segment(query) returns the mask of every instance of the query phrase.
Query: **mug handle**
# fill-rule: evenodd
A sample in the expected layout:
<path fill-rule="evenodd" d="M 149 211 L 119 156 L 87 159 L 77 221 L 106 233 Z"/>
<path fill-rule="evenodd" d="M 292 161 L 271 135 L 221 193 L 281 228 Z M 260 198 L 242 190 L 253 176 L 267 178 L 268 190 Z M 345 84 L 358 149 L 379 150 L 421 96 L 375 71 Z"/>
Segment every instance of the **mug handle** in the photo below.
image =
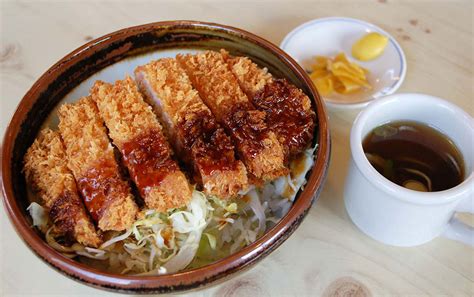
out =
<path fill-rule="evenodd" d="M 464 223 L 458 219 L 454 215 L 450 221 L 445 231 L 442 235 L 447 238 L 454 240 L 459 241 L 471 246 L 474 246 L 474 228 Z M 456 211 L 461 212 L 465 212 L 474 213 L 474 201 L 471 196 L 467 198 L 460 202 L 456 208 Z"/>

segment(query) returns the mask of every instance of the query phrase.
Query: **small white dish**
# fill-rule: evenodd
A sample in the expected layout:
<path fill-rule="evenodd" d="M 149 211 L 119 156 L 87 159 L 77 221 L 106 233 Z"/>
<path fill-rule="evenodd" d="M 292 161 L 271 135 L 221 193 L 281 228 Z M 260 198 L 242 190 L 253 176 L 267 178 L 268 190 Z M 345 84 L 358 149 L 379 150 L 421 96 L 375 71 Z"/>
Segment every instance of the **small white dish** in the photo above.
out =
<path fill-rule="evenodd" d="M 356 19 L 340 17 L 331 17 L 312 20 L 297 27 L 286 36 L 280 45 L 282 49 L 292 56 L 303 68 L 309 70 L 314 62 L 314 57 L 319 55 L 332 57 L 343 51 L 349 59 L 370 71 L 368 79 L 374 89 L 350 95 L 342 95 L 335 93 L 323 98 L 329 107 L 362 108 L 374 99 L 394 93 L 401 85 L 405 77 L 407 67 L 404 52 L 396 40 L 388 33 L 375 25 Z M 382 55 L 373 60 L 365 62 L 359 61 L 352 57 L 351 52 L 352 46 L 356 41 L 369 32 L 377 32 L 388 37 L 389 42 Z"/>

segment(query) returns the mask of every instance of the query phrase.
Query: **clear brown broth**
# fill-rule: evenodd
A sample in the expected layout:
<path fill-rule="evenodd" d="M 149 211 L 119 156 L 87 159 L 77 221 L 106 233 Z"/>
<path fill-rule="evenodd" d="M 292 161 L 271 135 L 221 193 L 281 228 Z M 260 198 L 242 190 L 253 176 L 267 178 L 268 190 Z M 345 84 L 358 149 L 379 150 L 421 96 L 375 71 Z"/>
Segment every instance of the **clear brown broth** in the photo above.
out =
<path fill-rule="evenodd" d="M 455 187 L 464 180 L 464 162 L 461 154 L 453 142 L 448 137 L 437 130 L 424 124 L 413 121 L 396 121 L 379 126 L 370 132 L 363 141 L 363 149 L 370 162 L 378 172 L 391 181 L 401 186 L 421 191 L 442 191 Z"/>

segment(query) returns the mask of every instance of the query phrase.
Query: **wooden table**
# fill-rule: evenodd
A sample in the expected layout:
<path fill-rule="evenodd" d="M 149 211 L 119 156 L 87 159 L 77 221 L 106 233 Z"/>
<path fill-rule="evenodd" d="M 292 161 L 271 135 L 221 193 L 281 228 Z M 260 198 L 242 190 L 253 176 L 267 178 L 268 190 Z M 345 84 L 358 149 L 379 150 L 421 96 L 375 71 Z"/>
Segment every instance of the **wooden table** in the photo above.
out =
<path fill-rule="evenodd" d="M 38 77 L 51 65 L 69 52 L 91 39 L 124 27 L 161 20 L 192 19 L 223 23 L 249 30 L 277 44 L 296 26 L 311 19 L 332 16 L 344 16 L 358 18 L 377 24 L 397 38 L 405 51 L 408 64 L 407 76 L 399 92 L 420 92 L 446 98 L 474 115 L 473 70 L 473 2 L 467 1 L 445 3 L 418 1 L 400 3 L 379 0 L 375 1 L 305 3 L 240 3 L 234 0 L 227 4 L 220 2 L 196 4 L 94 3 L 87 1 L 25 3 L 1 2 L 0 7 L 1 30 L 0 57 L 0 101 L 1 105 L 0 132 L 2 136 L 17 103 Z M 354 293 L 348 296 L 413 295 L 474 295 L 474 250 L 466 245 L 440 238 L 422 246 L 410 248 L 398 248 L 383 245 L 365 236 L 352 224 L 345 211 L 342 193 L 349 156 L 349 130 L 357 111 L 349 112 L 329 111 L 333 145 L 329 175 L 320 198 L 298 230 L 282 246 L 254 268 L 218 286 L 190 294 L 203 296 L 218 295 L 235 296 L 306 295 L 342 296 L 346 293 Z M 0 295 L 105 295 L 110 293 L 92 289 L 68 279 L 51 269 L 34 256 L 16 234 L 2 209 L 0 217 L 1 226 L 0 241 Z M 472 216 L 465 215 L 464 219 L 473 224 Z"/>

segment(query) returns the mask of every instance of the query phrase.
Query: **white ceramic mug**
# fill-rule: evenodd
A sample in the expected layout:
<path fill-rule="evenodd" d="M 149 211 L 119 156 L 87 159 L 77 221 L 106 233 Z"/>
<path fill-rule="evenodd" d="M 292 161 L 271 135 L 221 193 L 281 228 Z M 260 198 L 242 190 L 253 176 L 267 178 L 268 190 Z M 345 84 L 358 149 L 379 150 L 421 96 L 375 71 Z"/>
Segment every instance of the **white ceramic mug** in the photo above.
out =
<path fill-rule="evenodd" d="M 350 136 L 351 158 L 344 194 L 346 209 L 353 222 L 365 233 L 371 237 L 384 243 L 397 246 L 413 246 L 425 243 L 442 234 L 474 246 L 474 229 L 462 223 L 454 217 L 456 211 L 473 213 L 474 207 L 474 179 L 473 175 L 474 153 L 474 119 L 460 108 L 442 99 L 422 94 L 395 94 L 373 101 L 358 116 L 353 125 Z M 417 121 L 433 127 L 449 137 L 461 152 L 465 163 L 465 177 L 462 183 L 450 189 L 437 192 L 419 192 L 402 187 L 390 181 L 376 171 L 365 156 L 362 145 L 363 139 L 375 128 L 383 124 L 399 120 L 408 120 Z"/>

